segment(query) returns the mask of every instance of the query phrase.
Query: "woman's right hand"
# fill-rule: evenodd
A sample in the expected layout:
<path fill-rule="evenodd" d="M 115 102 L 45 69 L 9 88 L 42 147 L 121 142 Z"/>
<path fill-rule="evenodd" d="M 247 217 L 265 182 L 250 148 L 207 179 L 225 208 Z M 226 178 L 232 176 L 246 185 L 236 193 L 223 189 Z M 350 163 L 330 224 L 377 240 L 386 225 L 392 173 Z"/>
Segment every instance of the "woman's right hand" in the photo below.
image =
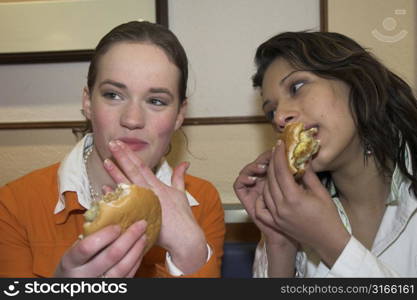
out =
<path fill-rule="evenodd" d="M 268 151 L 261 154 L 256 160 L 249 164 L 244 167 L 240 172 L 234 183 L 233 187 L 236 194 L 239 199 L 244 206 L 250 216 L 250 217 L 254 218 L 255 214 L 255 203 L 257 198 L 262 195 L 266 179 L 266 174 L 268 166 L 270 160 L 272 155 L 272 151 Z"/>
<path fill-rule="evenodd" d="M 267 170 L 272 155 L 272 151 L 268 151 L 259 155 L 257 159 L 243 168 L 240 172 L 234 184 L 234 190 L 236 194 L 254 223 L 260 230 L 263 234 L 268 245 L 280 246 L 289 244 L 294 244 L 288 237 L 284 235 L 277 229 L 271 214 L 267 206 L 265 201 L 267 197 L 269 189 L 267 183 Z"/>
<path fill-rule="evenodd" d="M 72 278 L 83 277 L 133 277 L 140 265 L 144 254 L 143 250 L 146 244 L 146 221 L 139 221 L 130 226 L 124 233 L 120 234 L 120 227 L 116 225 L 110 225 L 88 236 L 81 240 L 76 241 L 72 247 L 63 255 L 54 275 L 56 277 L 68 277 Z"/>

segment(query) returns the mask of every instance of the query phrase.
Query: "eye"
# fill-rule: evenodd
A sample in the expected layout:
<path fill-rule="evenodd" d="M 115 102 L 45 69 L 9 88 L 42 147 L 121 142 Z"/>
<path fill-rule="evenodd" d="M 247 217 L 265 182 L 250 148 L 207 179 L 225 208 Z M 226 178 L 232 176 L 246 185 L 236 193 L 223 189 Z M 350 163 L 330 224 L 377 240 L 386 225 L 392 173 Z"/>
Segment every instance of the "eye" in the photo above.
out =
<path fill-rule="evenodd" d="M 156 106 L 164 106 L 168 105 L 165 103 L 167 102 L 163 100 L 158 98 L 151 98 L 148 100 L 148 104 L 149 103 Z"/>
<path fill-rule="evenodd" d="M 275 110 L 272 110 L 270 111 L 265 114 L 268 121 L 271 122 L 274 120 L 275 116 Z"/>
<path fill-rule="evenodd" d="M 293 83 L 290 87 L 290 91 L 292 95 L 295 95 L 297 92 L 305 83 L 304 81 L 300 81 Z"/>
<path fill-rule="evenodd" d="M 121 100 L 122 98 L 118 93 L 114 92 L 105 92 L 104 94 L 103 92 L 103 97 L 110 100 Z"/>
<path fill-rule="evenodd" d="M 268 121 L 271 122 L 273 121 L 275 117 L 276 110 L 275 108 L 268 111 L 265 111 L 265 116 Z"/>

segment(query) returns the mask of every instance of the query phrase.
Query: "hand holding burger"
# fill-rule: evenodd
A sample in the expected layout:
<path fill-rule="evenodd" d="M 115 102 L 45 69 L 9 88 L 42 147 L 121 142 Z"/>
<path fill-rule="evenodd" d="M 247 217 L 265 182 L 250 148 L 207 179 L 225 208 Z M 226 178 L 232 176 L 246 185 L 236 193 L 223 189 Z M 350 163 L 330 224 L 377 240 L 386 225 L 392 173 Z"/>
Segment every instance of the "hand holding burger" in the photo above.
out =
<path fill-rule="evenodd" d="M 160 202 L 158 197 L 149 189 L 135 185 L 119 184 L 114 192 L 110 192 L 105 194 L 100 201 L 93 203 L 91 208 L 84 213 L 85 222 L 83 226 L 84 231 L 83 236 L 85 237 L 109 225 L 118 224 L 123 232 L 132 224 L 140 220 L 145 220 L 147 224 L 146 232 L 147 240 L 146 246 L 144 252 L 145 253 L 154 245 L 158 238 L 161 226 L 162 219 Z"/>

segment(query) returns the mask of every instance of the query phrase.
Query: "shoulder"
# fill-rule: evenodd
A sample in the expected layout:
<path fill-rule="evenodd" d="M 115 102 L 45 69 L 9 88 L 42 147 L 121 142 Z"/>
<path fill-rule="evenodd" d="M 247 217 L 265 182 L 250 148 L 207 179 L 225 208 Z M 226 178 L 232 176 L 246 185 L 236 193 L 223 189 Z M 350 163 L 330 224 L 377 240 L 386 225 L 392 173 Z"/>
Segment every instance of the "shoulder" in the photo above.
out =
<path fill-rule="evenodd" d="M 0 187 L 0 200 L 11 199 L 11 198 L 18 199 L 20 203 L 26 199 L 28 201 L 32 201 L 32 198 L 40 198 L 47 193 L 51 194 L 51 192 L 56 191 L 55 196 L 57 192 L 57 171 L 60 163 L 56 163 L 56 164 L 43 168 L 33 171 L 15 180 L 8 183 L 2 187 Z"/>
<path fill-rule="evenodd" d="M 185 179 L 185 186 L 187 191 L 194 195 L 194 193 L 198 193 L 199 194 L 204 193 L 218 194 L 218 192 L 214 185 L 209 181 L 192 175 L 186 174 Z"/>
<path fill-rule="evenodd" d="M 4 186 L 13 189 L 19 189 L 27 187 L 49 184 L 52 182 L 56 183 L 57 177 L 57 171 L 60 163 L 56 163 L 47 167 L 35 170 L 15 180 L 8 183 Z"/>

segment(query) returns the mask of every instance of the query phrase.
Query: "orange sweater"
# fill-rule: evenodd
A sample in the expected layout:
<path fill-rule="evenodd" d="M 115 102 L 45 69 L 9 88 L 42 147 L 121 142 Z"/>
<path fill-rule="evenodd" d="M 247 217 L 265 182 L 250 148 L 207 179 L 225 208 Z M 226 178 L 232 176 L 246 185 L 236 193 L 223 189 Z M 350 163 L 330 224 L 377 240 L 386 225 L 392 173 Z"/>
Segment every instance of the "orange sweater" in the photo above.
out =
<path fill-rule="evenodd" d="M 76 192 L 65 192 L 66 209 L 57 214 L 53 213 L 58 198 L 57 171 L 59 163 L 49 167 L 35 171 L 0 188 L 0 277 L 52 277 L 56 267 L 64 253 L 76 240 L 82 230 L 84 208 L 78 203 Z M 198 223 L 204 231 L 208 243 L 213 251 L 211 258 L 198 272 L 186 277 L 220 277 L 221 258 L 223 254 L 223 247 L 225 231 L 224 218 L 224 213 L 218 193 L 210 182 L 186 174 L 185 182 L 187 191 L 199 202 L 198 206 L 192 207 L 192 211 Z M 155 246 L 146 254 L 135 277 L 172 277 L 165 266 L 165 249 Z"/>

